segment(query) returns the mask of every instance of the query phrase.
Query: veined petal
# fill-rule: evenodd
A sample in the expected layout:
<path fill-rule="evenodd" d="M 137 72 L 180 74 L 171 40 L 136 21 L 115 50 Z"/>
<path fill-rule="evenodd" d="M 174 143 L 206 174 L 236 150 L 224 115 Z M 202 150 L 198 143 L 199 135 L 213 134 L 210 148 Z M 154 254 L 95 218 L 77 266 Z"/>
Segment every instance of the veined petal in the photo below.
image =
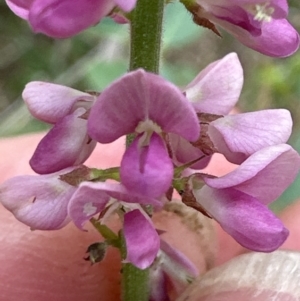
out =
<path fill-rule="evenodd" d="M 153 225 L 140 211 L 141 210 L 136 209 L 124 215 L 124 228 L 123 228 L 126 245 L 127 254 L 126 261 L 130 262 L 137 267 L 141 269 L 145 269 L 149 267 L 153 262 L 159 250 L 160 246 L 160 240 L 158 235 Z"/>
<path fill-rule="evenodd" d="M 225 115 L 229 113 L 235 105 L 239 98 L 243 83 L 243 70 L 236 53 L 230 53 L 223 58 L 209 65 L 202 71 L 198 75 L 185 89 L 186 96 L 193 105 L 197 112 Z"/>
<path fill-rule="evenodd" d="M 34 31 L 43 33 L 54 38 L 65 38 L 70 37 L 78 33 L 87 28 L 96 24 L 114 8 L 114 2 L 110 0 L 95 0 L 91 1 L 71 0 L 44 0 L 42 1 L 34 1 L 30 8 L 29 17 L 29 21 Z"/>
<path fill-rule="evenodd" d="M 198 190 L 194 190 L 194 194 L 197 200 L 210 215 L 218 221 L 224 230 L 228 233 L 243 246 L 254 251 L 267 252 L 272 252 L 282 245 L 289 233 L 282 223 L 269 209 L 254 198 L 244 193 L 231 188 L 227 189 L 215 189 L 205 186 Z"/>
<path fill-rule="evenodd" d="M 290 112 L 284 109 L 274 109 L 240 114 L 230 115 L 218 119 L 210 123 L 208 132 L 211 139 L 218 151 L 224 155 L 228 161 L 236 164 L 240 164 L 253 153 L 265 147 L 287 142 L 291 134 L 292 128 L 292 121 Z"/>
<path fill-rule="evenodd" d="M 82 108 L 76 110 L 72 115 L 68 115 L 58 122 L 55 125 L 39 143 L 30 161 L 30 165 L 35 172 L 42 174 L 52 173 L 65 168 L 83 163 L 89 156 L 95 147 L 97 142 L 91 141 L 87 135 L 87 121 L 79 117 L 86 111 Z"/>
<path fill-rule="evenodd" d="M 126 151 L 122 159 L 120 173 L 121 181 L 128 190 L 142 194 L 146 196 L 155 198 L 157 197 L 161 197 L 170 187 L 173 175 L 173 165 L 165 146 L 161 137 L 154 133 L 153 133 L 150 139 L 149 145 L 145 146 L 140 146 L 139 143 L 142 136 L 136 138 Z"/>
<path fill-rule="evenodd" d="M 28 16 L 30 7 L 34 0 L 5 0 L 9 8 L 18 16 L 23 19 L 28 20 Z"/>
<path fill-rule="evenodd" d="M 40 176 L 20 176 L 12 178 L 0 185 L 0 200 L 4 207 L 13 213 L 16 219 L 32 228 L 34 230 L 52 230 L 61 228 L 69 221 L 67 217 L 67 206 L 72 195 L 75 192 L 76 188 L 60 180 L 57 172 L 56 174 Z"/>
<path fill-rule="evenodd" d="M 90 102 L 89 107 L 95 99 L 95 97 L 89 94 L 64 86 L 51 83 L 43 82 L 37 82 L 31 82 L 27 84 L 23 92 L 22 96 L 31 114 L 36 118 L 43 121 L 54 124 L 67 115 L 71 113 L 74 108 L 74 104 L 77 102 Z"/>
<path fill-rule="evenodd" d="M 253 154 L 236 169 L 224 176 L 217 178 L 213 178 L 205 177 L 204 179 L 207 185 L 217 189 L 234 188 L 252 196 L 264 204 L 269 204 L 281 195 L 284 191 L 294 180 L 300 169 L 300 156 L 292 147 L 286 144 L 281 144 L 279 145 L 267 147 Z"/>
<path fill-rule="evenodd" d="M 114 0 L 115 3 L 123 10 L 127 12 L 131 11 L 135 6 L 137 1 L 138 0 Z"/>
<path fill-rule="evenodd" d="M 91 137 L 101 143 L 109 143 L 126 134 L 133 133 L 140 121 L 151 120 L 156 123 L 166 132 L 170 132 L 178 134 L 188 140 L 195 141 L 199 135 L 199 123 L 195 112 L 191 105 L 181 92 L 176 86 L 157 75 L 139 69 L 125 75 L 113 83 L 101 93 L 91 110 L 88 122 L 88 132 Z"/>

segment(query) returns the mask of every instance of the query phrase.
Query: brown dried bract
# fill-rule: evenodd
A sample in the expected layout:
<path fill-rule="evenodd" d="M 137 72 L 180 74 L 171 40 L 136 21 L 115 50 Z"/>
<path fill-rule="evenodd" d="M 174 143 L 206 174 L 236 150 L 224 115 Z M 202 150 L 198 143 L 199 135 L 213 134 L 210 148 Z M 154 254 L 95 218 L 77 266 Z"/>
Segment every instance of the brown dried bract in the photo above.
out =
<path fill-rule="evenodd" d="M 87 167 L 83 165 L 78 168 L 70 172 L 59 176 L 59 179 L 73 186 L 78 186 L 81 182 L 91 180 L 90 173 L 90 169 Z"/>
<path fill-rule="evenodd" d="M 196 210 L 206 216 L 210 218 L 212 218 L 205 210 L 196 200 L 191 190 L 185 190 L 182 194 L 182 201 L 185 205 L 190 207 Z"/>

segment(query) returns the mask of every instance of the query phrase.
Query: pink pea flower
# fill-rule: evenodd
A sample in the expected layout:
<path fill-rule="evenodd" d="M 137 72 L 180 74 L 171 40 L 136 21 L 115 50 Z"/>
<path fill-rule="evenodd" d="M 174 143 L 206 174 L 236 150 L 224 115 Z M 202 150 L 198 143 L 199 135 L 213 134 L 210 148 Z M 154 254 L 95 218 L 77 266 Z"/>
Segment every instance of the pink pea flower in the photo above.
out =
<path fill-rule="evenodd" d="M 125 260 L 142 269 L 149 267 L 153 262 L 159 250 L 160 244 L 158 234 L 153 225 L 149 217 L 146 216 L 139 204 L 152 205 L 156 208 L 161 208 L 162 203 L 158 200 L 128 191 L 123 185 L 114 183 L 107 183 L 99 182 L 95 183 L 87 182 L 82 182 L 70 201 L 68 212 L 75 225 L 81 229 L 85 223 L 94 215 L 103 211 L 109 203 L 112 207 L 106 212 L 106 216 L 117 210 L 122 206 L 127 211 L 124 215 L 124 226 L 123 228 L 127 251 L 127 257 Z"/>
<path fill-rule="evenodd" d="M 197 201 L 213 218 L 217 220 L 226 232 L 227 232 L 243 246 L 255 251 L 270 252 L 276 249 L 284 242 L 288 235 L 288 231 L 281 222 L 266 206 L 272 202 L 281 195 L 286 188 L 291 184 L 299 172 L 300 166 L 300 159 L 299 155 L 290 145 L 283 144 L 263 148 L 252 155 L 235 170 L 223 176 L 218 178 L 207 175 L 197 175 L 192 176 L 193 194 Z M 204 181 L 205 185 L 199 186 L 200 181 Z"/>
<path fill-rule="evenodd" d="M 101 143 L 109 143 L 126 134 L 135 133 L 135 139 L 126 151 L 122 160 L 120 172 L 121 182 L 130 190 L 151 197 L 160 197 L 169 189 L 173 176 L 173 164 L 170 158 L 163 138 L 166 133 L 174 133 L 189 141 L 197 140 L 199 133 L 199 125 L 196 114 L 192 106 L 177 87 L 157 75 L 148 73 L 140 69 L 129 73 L 113 83 L 101 93 L 91 110 L 88 120 L 88 134 L 95 140 Z"/>
<path fill-rule="evenodd" d="M 161 296 L 165 291 L 164 283 L 156 283 L 155 279 L 165 273 L 169 277 L 182 283 L 186 284 L 190 278 L 198 275 L 198 271 L 194 265 L 182 254 L 160 238 L 150 218 L 139 205 L 151 205 L 158 210 L 162 208 L 162 202 L 130 191 L 122 184 L 104 182 L 82 182 L 70 200 L 68 207 L 68 212 L 70 217 L 79 229 L 83 229 L 84 224 L 92 217 L 97 214 L 105 211 L 100 221 L 104 223 L 109 216 L 122 208 L 122 212 L 125 212 L 123 222 L 123 231 L 126 245 L 127 255 L 125 262 L 129 262 L 143 270 L 153 264 L 152 271 L 153 272 L 151 282 L 159 289 L 152 293 Z"/>
<path fill-rule="evenodd" d="M 299 36 L 297 32 L 293 27 L 286 19 L 288 12 L 288 5 L 286 0 L 273 0 L 269 1 L 261 0 L 220 0 L 216 1 L 202 0 L 195 0 L 195 4 L 187 8 L 193 13 L 195 22 L 201 25 L 208 24 L 206 26 L 212 29 L 217 33 L 218 32 L 214 25 L 215 24 L 220 26 L 230 33 L 242 43 L 251 48 L 266 55 L 276 57 L 284 57 L 293 54 L 299 47 Z"/>
<path fill-rule="evenodd" d="M 197 113 L 206 113 L 220 115 L 227 115 L 235 106 L 239 98 L 243 83 L 243 70 L 236 53 L 230 53 L 223 58 L 210 64 L 196 76 L 196 78 L 184 88 L 184 93 L 194 108 Z M 202 169 L 207 165 L 211 157 L 212 152 L 209 148 L 207 152 L 193 145 L 185 139 L 177 135 L 169 134 L 170 140 L 170 145 L 172 150 L 174 163 L 178 165 L 192 161 L 205 155 L 205 158 L 199 161 L 191 167 L 195 169 Z M 202 123 L 201 126 L 201 135 L 207 132 L 208 124 Z"/>
<path fill-rule="evenodd" d="M 16 219 L 28 226 L 34 230 L 52 230 L 59 229 L 66 225 L 69 221 L 67 209 L 69 201 L 77 188 L 64 182 L 59 179 L 60 174 L 69 172 L 72 169 L 68 169 L 58 173 L 47 175 L 37 176 L 31 175 L 17 176 L 6 181 L 0 185 L 0 201 L 4 206 L 7 209 L 12 212 Z"/>
<path fill-rule="evenodd" d="M 40 174 L 45 174 L 52 173 L 71 166 L 75 166 L 84 162 L 92 152 L 96 145 L 96 141 L 91 140 L 87 133 L 87 117 L 83 116 L 88 112 L 95 99 L 95 96 L 63 86 L 44 82 L 32 82 L 26 85 L 22 95 L 32 115 L 36 118 L 55 125 L 41 141 L 37 147 L 30 161 L 30 165 L 34 171 Z"/>
<path fill-rule="evenodd" d="M 193 165 L 192 168 L 197 169 L 201 169 L 205 167 L 210 159 L 210 155 L 216 152 L 221 153 L 225 156 L 228 161 L 236 164 L 240 164 L 257 151 L 265 147 L 278 144 L 286 143 L 291 134 L 292 128 L 292 120 L 289 111 L 282 109 L 275 109 L 230 115 L 229 113 L 234 107 L 238 100 L 242 88 L 243 80 L 243 71 L 237 56 L 235 53 L 231 53 L 222 59 L 211 64 L 202 71 L 186 88 L 184 93 L 195 109 L 198 114 L 201 125 L 201 136 L 196 143 L 192 144 L 182 138 L 172 135 L 170 141 L 177 162 L 185 163 L 206 155 L 206 158 Z"/>
<path fill-rule="evenodd" d="M 96 25 L 102 18 L 106 16 L 117 6 L 126 12 L 132 11 L 136 3 L 136 0 L 64 0 L 6 0 L 6 3 L 15 14 L 29 22 L 34 32 L 38 33 L 42 33 L 55 38 L 67 38 L 77 34 L 89 27 Z"/>

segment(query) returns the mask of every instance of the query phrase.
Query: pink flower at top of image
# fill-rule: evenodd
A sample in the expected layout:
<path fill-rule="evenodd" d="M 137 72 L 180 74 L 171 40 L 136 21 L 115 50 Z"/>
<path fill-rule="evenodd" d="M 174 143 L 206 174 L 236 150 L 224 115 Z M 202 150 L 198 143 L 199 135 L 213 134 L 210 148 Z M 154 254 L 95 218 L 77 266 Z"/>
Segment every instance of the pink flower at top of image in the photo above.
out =
<path fill-rule="evenodd" d="M 183 3 L 187 2 L 186 6 L 192 13 L 197 24 L 205 26 L 212 29 L 219 34 L 215 25 L 218 25 L 230 33 L 242 43 L 248 47 L 269 56 L 276 57 L 285 57 L 293 54 L 299 47 L 299 34 L 287 20 L 288 10 L 288 5 L 286 0 L 273 0 L 269 1 L 261 0 L 218 0 L 214 1 L 206 0 L 195 0 L 192 4 L 188 1 L 181 0 Z"/>
<path fill-rule="evenodd" d="M 113 9 L 117 6 L 124 11 L 127 12 L 131 11 L 135 6 L 137 0 L 6 0 L 7 4 L 14 13 L 20 17 L 28 21 L 34 32 L 39 33 L 43 33 L 54 38 L 67 38 L 75 35 L 86 29 L 99 23 L 101 19 L 111 13 Z"/>

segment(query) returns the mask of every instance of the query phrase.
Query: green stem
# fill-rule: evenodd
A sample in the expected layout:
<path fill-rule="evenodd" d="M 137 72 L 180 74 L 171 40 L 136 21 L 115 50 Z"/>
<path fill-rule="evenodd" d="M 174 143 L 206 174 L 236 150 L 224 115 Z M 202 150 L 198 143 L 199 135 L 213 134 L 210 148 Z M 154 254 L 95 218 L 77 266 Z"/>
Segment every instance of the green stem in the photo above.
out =
<path fill-rule="evenodd" d="M 138 0 L 135 10 L 130 15 L 131 30 L 130 71 L 140 68 L 153 73 L 159 73 L 159 69 L 161 42 L 163 16 L 164 4 L 164 0 Z M 122 266 L 122 301 L 149 301 L 149 269 L 141 270 L 129 263 L 124 263 Z M 126 144 L 128 148 L 134 137 L 131 134 L 126 137 Z M 122 259 L 126 258 L 126 248 L 124 243 L 122 254 Z"/>
<path fill-rule="evenodd" d="M 164 4 L 164 0 L 138 0 L 137 3 L 136 8 L 131 15 L 131 38 L 130 69 L 131 71 L 139 68 L 143 68 L 147 71 L 155 73 L 159 73 L 160 52 L 161 44 L 162 25 Z"/>

